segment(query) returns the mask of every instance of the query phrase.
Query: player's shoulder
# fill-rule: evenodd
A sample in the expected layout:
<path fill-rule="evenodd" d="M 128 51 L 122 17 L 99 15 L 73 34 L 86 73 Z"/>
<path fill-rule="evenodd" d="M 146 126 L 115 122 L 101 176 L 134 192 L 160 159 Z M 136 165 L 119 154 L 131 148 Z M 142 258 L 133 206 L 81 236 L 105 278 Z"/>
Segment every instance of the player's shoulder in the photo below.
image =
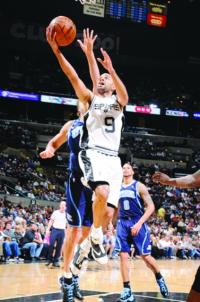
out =
<path fill-rule="evenodd" d="M 137 185 L 138 190 L 147 190 L 147 188 L 145 184 L 140 181 L 137 181 L 136 185 Z"/>

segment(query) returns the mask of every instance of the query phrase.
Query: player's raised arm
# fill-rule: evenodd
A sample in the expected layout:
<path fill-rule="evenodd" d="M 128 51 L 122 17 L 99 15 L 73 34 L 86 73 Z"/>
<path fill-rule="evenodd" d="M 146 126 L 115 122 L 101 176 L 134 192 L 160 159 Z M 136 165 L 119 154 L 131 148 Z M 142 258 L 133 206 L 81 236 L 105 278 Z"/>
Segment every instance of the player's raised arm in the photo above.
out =
<path fill-rule="evenodd" d="M 72 121 L 68 121 L 61 129 L 59 133 L 52 138 L 48 143 L 44 151 L 40 152 L 40 154 L 39 154 L 42 159 L 51 158 L 55 155 L 56 150 L 62 146 L 67 140 L 67 135 L 68 131 L 72 124 Z"/>
<path fill-rule="evenodd" d="M 103 59 L 99 58 L 96 58 L 109 73 L 112 78 L 116 91 L 118 99 L 118 101 L 123 107 L 127 105 L 129 97 L 128 98 L 128 93 L 126 88 L 122 81 L 117 74 L 112 64 L 111 58 L 110 57 L 106 51 L 101 48 L 101 52 L 103 56 Z"/>
<path fill-rule="evenodd" d="M 73 67 L 69 62 L 64 56 L 60 50 L 58 45 L 56 41 L 56 32 L 53 32 L 52 28 L 50 25 L 46 30 L 46 36 L 47 40 L 53 51 L 59 63 L 61 68 L 65 74 L 68 78 L 74 89 L 77 96 L 80 101 L 85 102 L 89 102 L 92 100 L 93 96 L 92 92 L 87 88 L 83 82 L 79 77 L 77 73 Z"/>
<path fill-rule="evenodd" d="M 170 178 L 167 174 L 160 172 L 155 172 L 152 177 L 152 180 L 155 182 L 160 183 L 164 185 L 168 185 L 183 188 L 192 188 L 199 187 L 200 185 L 200 170 L 199 170 L 193 174 L 190 174 L 182 177 L 176 178 Z"/>
<path fill-rule="evenodd" d="M 99 68 L 94 54 L 93 47 L 97 37 L 97 35 L 94 35 L 94 31 L 88 28 L 83 30 L 83 43 L 81 40 L 77 40 L 81 48 L 85 54 L 88 62 L 90 75 L 93 85 L 93 92 L 96 93 L 97 93 L 97 85 L 100 74 Z"/>

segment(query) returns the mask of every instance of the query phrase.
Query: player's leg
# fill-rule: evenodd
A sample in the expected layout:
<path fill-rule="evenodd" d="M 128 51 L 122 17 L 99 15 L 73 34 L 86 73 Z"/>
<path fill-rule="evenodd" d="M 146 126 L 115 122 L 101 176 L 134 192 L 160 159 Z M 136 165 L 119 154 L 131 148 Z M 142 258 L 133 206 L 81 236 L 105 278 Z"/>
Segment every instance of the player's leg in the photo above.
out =
<path fill-rule="evenodd" d="M 168 297 L 169 295 L 168 289 L 163 276 L 162 275 L 159 267 L 156 260 L 150 255 L 141 255 L 142 258 L 148 267 L 151 269 L 155 276 L 157 284 L 159 285 L 160 291 L 163 297 Z"/>
<path fill-rule="evenodd" d="M 120 256 L 120 270 L 123 283 L 123 290 L 120 295 L 119 299 L 117 301 L 121 302 L 123 301 L 124 302 L 135 301 L 134 297 L 131 290 L 130 281 L 130 265 L 129 258 L 130 248 L 129 237 L 130 231 L 128 227 L 127 229 L 126 221 L 120 219 L 117 224 L 116 246 L 116 248 L 119 252 Z"/>
<path fill-rule="evenodd" d="M 121 185 L 123 175 L 122 174 L 121 161 L 119 157 L 115 156 L 110 156 L 104 155 L 103 161 L 105 162 L 104 172 L 105 178 L 109 183 L 109 187 L 110 189 L 109 194 L 107 200 L 107 206 L 105 211 L 104 212 L 102 223 L 103 230 L 107 229 L 108 226 L 111 221 L 113 223 L 114 214 L 118 213 L 117 212 L 119 198 Z"/>
<path fill-rule="evenodd" d="M 64 272 L 63 276 L 67 277 L 64 281 L 68 284 L 73 284 L 73 291 L 74 297 L 78 299 L 78 300 L 82 300 L 84 299 L 81 291 L 79 285 L 79 270 L 76 270 L 72 269 L 72 260 L 77 260 L 75 261 L 79 264 L 82 260 L 82 255 L 78 256 L 80 257 L 74 259 L 74 252 L 77 245 L 89 235 L 90 228 L 87 228 L 87 230 L 84 230 L 84 236 L 81 228 L 70 227 L 72 228 L 67 232 L 66 237 L 66 243 L 64 246 L 64 266 L 63 268 Z"/>
<path fill-rule="evenodd" d="M 113 219 L 115 214 L 117 210 L 117 208 L 113 205 L 109 203 L 107 203 L 107 205 L 105 213 L 103 219 L 102 230 L 103 228 L 103 233 L 105 233 L 107 229 L 109 224 L 112 223 L 113 225 Z"/>
<path fill-rule="evenodd" d="M 63 302 L 73 302 L 75 296 L 74 289 L 73 276 L 70 267 L 70 265 L 73 259 L 75 249 L 82 235 L 82 217 L 81 213 L 82 197 L 82 188 L 81 183 L 79 178 L 76 178 L 70 175 L 67 187 L 67 201 L 66 214 L 68 223 L 68 227 L 67 229 L 63 247 L 63 256 L 64 260 L 63 267 L 63 275 L 60 279 L 60 282 L 63 295 Z"/>
<path fill-rule="evenodd" d="M 70 269 L 70 265 L 73 258 L 75 248 L 81 235 L 81 228 L 77 227 L 73 227 L 69 226 L 66 231 L 66 234 L 63 246 L 63 261 L 64 259 L 63 266 L 63 275 L 59 280 L 61 287 L 63 295 L 63 302 L 73 302 L 74 300 L 74 290 L 73 277 L 72 273 Z"/>
<path fill-rule="evenodd" d="M 89 238 L 90 229 L 92 225 L 93 221 L 92 202 L 93 191 L 85 186 L 83 186 L 83 193 L 82 200 L 84 200 L 84 204 L 82 204 L 82 218 L 83 216 L 82 223 L 82 236 L 80 239 L 79 244 L 80 244 L 74 256 L 73 261 L 71 265 L 71 269 L 74 275 L 79 275 L 81 270 L 82 265 L 87 258 L 90 251 L 91 246 Z"/>
<path fill-rule="evenodd" d="M 108 170 L 108 166 L 109 157 L 106 155 L 95 151 L 90 149 L 81 151 L 79 155 L 79 162 L 85 178 L 87 181 L 90 187 L 94 192 L 93 203 L 93 223 L 90 236 L 91 245 L 93 258 L 100 263 L 103 264 L 107 263 L 108 259 L 105 251 L 103 247 L 103 237 L 102 226 L 107 206 L 107 201 L 109 194 Z"/>
<path fill-rule="evenodd" d="M 87 238 L 88 238 L 90 231 L 90 227 L 82 227 L 82 233 L 80 238 L 78 242 L 79 245 L 77 250 L 75 254 L 73 256 L 73 260 L 70 265 L 70 270 L 72 273 L 72 279 L 74 287 L 74 297 L 79 300 L 81 301 L 84 299 L 83 296 L 82 292 L 79 285 L 79 277 L 82 266 L 85 260 L 86 261 L 88 259 L 87 257 L 89 253 L 90 249 L 90 241 L 86 248 L 84 250 L 80 248 L 80 243 L 81 243 Z"/>
<path fill-rule="evenodd" d="M 87 258 L 90 251 L 91 245 L 89 237 L 85 234 L 86 235 L 82 234 L 82 237 L 79 242 L 80 244 L 77 250 L 73 259 L 73 263 L 71 267 L 73 273 L 79 275 L 83 262 L 88 259 Z M 106 230 L 109 223 L 113 220 L 113 216 L 114 216 L 117 210 L 112 205 L 108 204 L 104 218 L 103 229 L 104 230 Z M 101 264 L 104 264 L 104 254 L 103 257 L 103 263 L 102 262 L 102 253 L 100 258 L 99 256 L 97 259 L 94 259 L 99 263 Z M 90 215 L 90 211 L 88 208 L 86 212 L 88 214 L 86 215 L 93 216 L 92 211 Z M 91 221 L 94 219 L 91 216 L 90 220 Z M 81 229 L 83 230 L 86 228 L 84 227 Z"/>
<path fill-rule="evenodd" d="M 143 224 L 142 229 L 141 227 L 140 231 L 137 236 L 132 237 L 133 239 L 134 246 L 135 246 L 139 254 L 145 262 L 146 264 L 152 271 L 155 275 L 156 280 L 158 285 L 159 285 L 160 291 L 164 298 L 169 296 L 168 288 L 162 275 L 161 274 L 160 269 L 156 261 L 151 255 L 151 247 L 150 234 L 146 224 Z M 132 224 L 134 224 L 138 221 L 136 221 Z"/>
<path fill-rule="evenodd" d="M 109 223 L 115 224 L 116 223 L 118 211 L 117 212 L 119 199 L 123 175 L 122 174 L 121 161 L 119 157 L 112 156 L 109 158 L 109 162 L 110 166 L 108 166 L 109 180 L 110 188 L 110 192 L 107 201 L 107 208 L 104 216 L 103 223 L 103 229 L 107 229 Z"/>
<path fill-rule="evenodd" d="M 74 289 L 74 296 L 79 300 L 83 300 L 83 296 L 79 286 L 79 276 L 83 262 L 86 260 L 91 247 L 90 241 L 87 239 L 89 235 L 91 226 L 93 221 L 92 204 L 92 191 L 84 186 L 83 185 L 82 183 L 79 183 L 79 188 L 81 188 L 81 195 L 77 204 L 77 208 L 79 208 L 79 213 L 81 218 L 82 224 L 82 232 L 78 242 L 79 246 L 73 258 L 73 260 L 70 266 L 70 269 L 73 275 L 72 277 L 73 281 Z M 85 239 L 85 243 L 82 249 L 81 250 L 80 245 Z"/>
<path fill-rule="evenodd" d="M 103 183 L 94 182 L 92 185 L 94 189 L 95 195 L 94 194 L 93 209 L 93 226 L 91 234 L 93 240 L 97 242 L 99 237 L 102 233 L 103 218 L 105 217 L 107 209 L 107 201 L 109 194 L 110 191 L 108 183 L 107 184 L 102 182 Z"/>
<path fill-rule="evenodd" d="M 195 279 L 192 286 L 189 294 L 187 298 L 187 302 L 195 302 L 200 301 L 200 265 L 195 276 Z"/>
<path fill-rule="evenodd" d="M 74 255 L 73 260 L 70 266 L 70 268 L 74 276 L 79 276 L 80 274 L 83 263 L 88 260 L 88 255 L 90 251 L 91 245 L 89 238 L 90 228 L 86 227 L 82 227 L 82 229 L 83 233 L 81 238 L 79 241 L 79 245 Z M 88 230 L 84 232 L 84 229 Z"/>

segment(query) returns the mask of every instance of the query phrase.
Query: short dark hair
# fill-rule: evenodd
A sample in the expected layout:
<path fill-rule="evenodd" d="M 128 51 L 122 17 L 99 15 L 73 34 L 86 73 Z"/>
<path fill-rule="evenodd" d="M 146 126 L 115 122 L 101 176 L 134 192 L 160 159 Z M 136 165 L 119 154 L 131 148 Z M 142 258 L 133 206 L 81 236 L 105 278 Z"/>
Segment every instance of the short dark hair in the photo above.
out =
<path fill-rule="evenodd" d="M 125 162 L 123 165 L 123 166 L 127 164 L 128 165 L 132 168 L 133 172 L 134 170 L 134 168 L 132 163 L 128 161 L 129 162 Z"/>

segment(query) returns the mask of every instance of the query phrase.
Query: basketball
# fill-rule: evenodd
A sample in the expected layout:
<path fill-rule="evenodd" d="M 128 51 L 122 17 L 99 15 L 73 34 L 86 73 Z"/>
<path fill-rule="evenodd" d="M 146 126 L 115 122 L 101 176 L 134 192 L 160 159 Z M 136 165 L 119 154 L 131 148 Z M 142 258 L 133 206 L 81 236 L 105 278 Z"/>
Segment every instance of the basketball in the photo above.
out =
<path fill-rule="evenodd" d="M 76 26 L 73 21 L 69 18 L 65 16 L 57 16 L 50 22 L 51 23 L 48 25 L 53 27 L 53 32 L 56 32 L 56 42 L 57 42 L 59 46 L 66 46 L 72 43 L 74 40 L 76 36 Z"/>

